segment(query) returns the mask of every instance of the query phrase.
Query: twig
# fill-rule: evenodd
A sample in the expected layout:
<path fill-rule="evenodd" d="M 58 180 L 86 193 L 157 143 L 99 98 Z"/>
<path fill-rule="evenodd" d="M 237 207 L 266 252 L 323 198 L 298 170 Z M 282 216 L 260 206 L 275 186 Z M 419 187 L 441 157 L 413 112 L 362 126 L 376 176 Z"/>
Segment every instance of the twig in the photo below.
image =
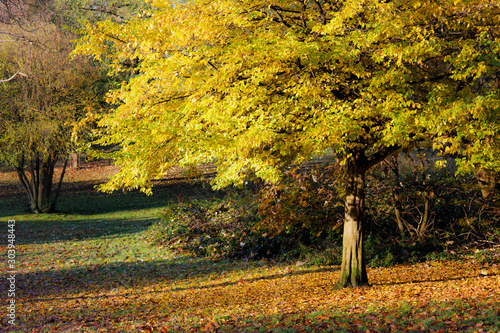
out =
<path fill-rule="evenodd" d="M 12 80 L 18 75 L 22 76 L 27 77 L 27 75 L 21 72 L 18 72 L 13 75 L 13 76 L 8 79 L 6 79 L 0 80 L 0 83 L 8 82 Z"/>

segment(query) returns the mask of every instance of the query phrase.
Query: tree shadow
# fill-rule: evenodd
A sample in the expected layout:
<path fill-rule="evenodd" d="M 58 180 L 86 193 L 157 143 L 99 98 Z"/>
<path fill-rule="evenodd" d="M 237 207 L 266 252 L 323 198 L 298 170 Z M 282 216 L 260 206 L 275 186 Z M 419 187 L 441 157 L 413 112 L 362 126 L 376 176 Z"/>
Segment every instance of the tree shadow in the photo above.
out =
<path fill-rule="evenodd" d="M 156 221 L 156 217 L 119 218 L 121 217 L 109 218 L 104 218 L 74 219 L 64 220 L 64 215 L 51 218 L 47 213 L 44 220 L 30 220 L 16 221 L 15 230 L 15 245 L 24 245 L 45 243 L 45 244 L 68 241 L 79 241 L 100 238 L 102 237 L 111 238 L 137 233 L 148 229 L 150 225 Z"/>
<path fill-rule="evenodd" d="M 68 214 L 80 214 L 84 215 L 101 214 L 120 211 L 146 209 L 164 206 L 173 203 L 179 203 L 191 200 L 207 200 L 222 197 L 223 191 L 213 191 L 209 184 L 200 182 L 193 183 L 189 183 L 184 180 L 170 179 L 167 181 L 154 184 L 152 196 L 136 190 L 127 192 L 117 191 L 109 193 L 98 192 L 93 183 L 92 188 L 84 190 L 77 189 L 67 194 L 65 198 L 61 198 L 59 211 Z M 82 201 L 82 193 L 86 194 Z"/>
<path fill-rule="evenodd" d="M 372 308 L 357 302 L 359 294 L 353 293 L 352 302 L 345 302 L 338 308 L 331 310 L 321 310 L 313 307 L 302 309 L 283 308 L 281 312 L 271 314 L 259 309 L 260 300 L 252 293 L 248 293 L 248 287 L 256 289 L 249 283 L 261 280 L 283 279 L 293 274 L 274 274 L 266 276 L 249 279 L 243 284 L 239 281 L 235 281 L 185 287 L 173 288 L 169 290 L 150 290 L 146 292 L 118 293 L 87 297 L 57 297 L 57 294 L 47 293 L 45 298 L 40 297 L 22 301 L 26 303 L 42 303 L 51 310 L 40 319 L 38 328 L 45 326 L 74 324 L 89 327 L 101 327 L 107 323 L 116 323 L 133 318 L 135 323 L 142 323 L 144 331 L 187 332 L 191 331 L 244 332 L 260 331 L 265 332 L 340 331 L 350 332 L 381 331 L 405 331 L 420 332 L 444 330 L 449 331 L 464 331 L 468 328 L 494 328 L 498 320 L 498 300 L 489 300 L 488 305 L 482 304 L 484 300 L 468 295 L 454 300 L 426 302 L 419 304 L 408 303 L 402 300 L 398 303 L 384 304 L 374 303 Z M 208 260 L 200 260 L 193 269 L 193 263 L 167 263 L 166 269 L 198 274 L 199 278 L 206 273 L 203 268 L 213 267 L 213 262 Z M 250 305 L 251 312 L 248 316 L 240 314 L 221 318 L 218 311 L 220 306 L 227 308 L 230 304 L 236 307 Z M 296 272 L 292 275 L 303 275 L 316 272 L 337 270 L 335 268 L 321 268 Z M 235 269 L 234 265 L 229 262 L 216 265 L 213 272 Z M 81 300 L 76 307 L 69 309 L 60 305 L 67 301 Z M 242 288 L 217 288 L 240 284 Z M 287 296 L 286 292 L 282 301 L 286 304 Z M 134 330 L 141 330 L 140 326 L 134 326 Z M 328 301 L 328 292 L 325 292 L 325 300 Z M 141 262 L 137 268 L 144 269 Z M 28 320 L 23 325 L 32 325 Z M 205 315 L 195 315 L 194 311 Z M 195 311 L 200 308 L 207 311 Z M 96 281 L 103 277 L 95 277 Z M 273 292 L 265 289 L 265 293 Z M 275 290 L 279 295 L 281 290 Z M 347 293 L 345 297 L 352 298 Z M 185 290 L 192 292 L 181 293 Z"/>
<path fill-rule="evenodd" d="M 207 182 L 189 182 L 181 178 L 173 178 L 154 182 L 153 195 L 147 195 L 137 190 L 127 192 L 117 191 L 110 193 L 99 192 L 96 187 L 100 183 L 92 182 L 78 182 L 66 183 L 63 187 L 57 206 L 56 214 L 70 214 L 89 215 L 102 214 L 123 211 L 147 209 L 164 206 L 171 203 L 183 202 L 191 200 L 206 200 L 223 197 L 224 191 L 214 191 Z M 29 206 L 26 195 L 18 187 L 10 186 L 4 186 L 0 198 L 2 205 L 0 209 L 0 218 L 16 215 L 30 214 Z"/>
<path fill-rule="evenodd" d="M 109 237 L 140 232 L 146 229 L 153 223 L 160 218 L 161 208 L 176 203 L 187 202 L 193 200 L 212 200 L 223 197 L 224 192 L 212 190 L 208 184 L 199 182 L 190 184 L 183 180 L 178 181 L 171 180 L 158 184 L 154 189 L 153 195 L 149 196 L 138 191 L 126 192 L 116 192 L 109 194 L 95 191 L 95 184 L 87 182 L 80 184 L 75 182 L 63 192 L 59 205 L 59 212 L 51 214 L 30 214 L 28 219 L 16 221 L 15 233 L 16 237 L 16 244 L 48 243 L 64 241 L 80 240 L 103 237 Z M 19 195 L 7 200 L 2 199 L 2 208 L 0 212 L 0 217 L 7 217 L 22 213 L 29 214 L 25 207 L 26 201 L 24 196 Z M 0 238 L 6 238 L 6 234 Z"/>
<path fill-rule="evenodd" d="M 36 272 L 18 275 L 16 278 L 26 302 L 40 302 L 56 300 L 87 299 L 100 299 L 118 297 L 129 297 L 137 295 L 167 294 L 172 292 L 193 290 L 203 290 L 249 283 L 258 281 L 275 280 L 288 277 L 323 272 L 331 272 L 338 271 L 338 268 L 325 267 L 249 278 L 243 280 L 209 283 L 199 286 L 176 287 L 159 290 L 150 290 L 143 292 L 109 293 L 122 287 L 128 287 L 141 288 L 166 282 L 171 283 L 194 278 L 202 278 L 207 275 L 221 275 L 225 273 L 237 271 L 248 271 L 255 269 L 254 265 L 243 266 L 228 260 L 221 263 L 216 263 L 209 259 L 197 259 L 193 258 L 187 262 L 170 262 L 166 261 L 119 263 L 104 265 L 97 265 L 64 270 Z M 57 297 L 57 295 L 69 293 L 86 293 L 84 292 L 104 293 L 98 296 L 88 296 L 84 295 L 65 297 Z M 37 289 L 41 284 L 46 286 L 42 289 Z"/>
<path fill-rule="evenodd" d="M 187 257 L 177 259 L 152 261 L 118 262 L 74 267 L 67 269 L 58 269 L 16 274 L 16 286 L 19 290 L 19 294 L 26 302 L 34 302 L 56 300 L 102 298 L 145 294 L 145 292 L 127 292 L 120 294 L 113 292 L 121 289 L 138 288 L 146 288 L 157 285 L 167 287 L 166 289 L 156 290 L 148 290 L 146 294 L 165 293 L 187 290 L 202 290 L 235 285 L 243 282 L 239 280 L 211 283 L 207 278 L 213 277 L 218 278 L 227 273 L 252 271 L 260 263 L 229 260 L 215 260 Z M 335 271 L 339 268 L 323 267 L 277 274 L 266 275 L 245 279 L 244 284 L 261 280 L 274 280 L 282 278 L 319 272 Z M 189 281 L 193 281 L 194 278 L 206 281 L 203 285 L 191 285 Z M 168 287 L 168 284 L 186 281 L 188 285 Z M 58 297 L 58 295 L 67 295 L 69 294 L 78 294 L 78 296 Z M 100 294 L 100 296 L 86 296 L 85 293 Z"/>

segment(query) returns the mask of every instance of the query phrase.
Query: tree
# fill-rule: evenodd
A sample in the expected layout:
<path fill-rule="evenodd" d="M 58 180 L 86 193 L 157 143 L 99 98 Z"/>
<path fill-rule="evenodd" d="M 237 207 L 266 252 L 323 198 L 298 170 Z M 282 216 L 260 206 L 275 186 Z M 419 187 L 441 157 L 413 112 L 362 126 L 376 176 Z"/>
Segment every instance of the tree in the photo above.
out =
<path fill-rule="evenodd" d="M 192 164 L 209 161 L 216 163 L 219 171 L 214 185 L 218 187 L 242 183 L 247 176 L 253 175 L 268 181 L 277 181 L 285 167 L 332 148 L 343 163 L 345 172 L 345 213 L 341 275 L 337 287 L 368 285 L 363 250 L 363 223 L 365 174 L 373 166 L 403 149 L 410 149 L 417 141 L 433 139 L 446 152 L 465 148 L 468 155 L 462 165 L 485 163 L 491 168 L 499 167 L 493 155 L 484 154 L 478 147 L 487 141 L 492 154 L 498 154 L 498 104 L 499 5 L 492 1 L 380 1 L 376 0 L 324 1 L 195 0 L 185 3 L 152 0 L 153 11 L 124 25 L 111 22 L 88 24 L 85 36 L 80 41 L 76 51 L 113 62 L 116 71 L 126 59 L 139 59 L 138 75 L 109 94 L 109 101 L 116 104 L 115 111 L 100 120 L 104 135 L 100 144 L 119 144 L 122 148 L 114 154 L 123 169 L 103 189 L 112 190 L 125 186 L 150 191 L 151 179 L 161 176 L 173 163 Z"/>
<path fill-rule="evenodd" d="M 125 22 L 130 20 L 143 11 L 149 9 L 150 7 L 146 2 L 138 0 L 130 0 L 126 1 L 118 0 L 58 0 L 53 5 L 54 9 L 64 14 L 66 25 L 81 27 L 81 23 L 85 21 L 90 22 L 98 22 L 106 19 L 118 22 Z"/>
<path fill-rule="evenodd" d="M 74 44 L 70 41 L 76 37 L 75 31 L 81 27 L 81 20 L 98 21 L 106 18 L 121 21 L 133 16 L 148 5 L 138 1 L 131 2 L 84 0 L 73 1 L 61 0 L 9 0 L 0 2 L 0 37 L 7 37 L 0 40 L 0 57 L 3 62 L 1 74 L 7 78 L 0 80 L 1 87 L 0 96 L 4 97 L 1 116 L 4 131 L 0 137 L 0 146 L 3 150 L 0 154 L 0 160 L 14 167 L 18 172 L 20 181 L 29 195 L 31 208 L 35 212 L 46 212 L 54 210 L 66 168 L 68 156 L 76 147 L 74 138 L 78 138 L 80 144 L 91 136 L 85 132 L 88 128 L 89 123 L 79 122 L 86 112 L 104 107 L 101 102 L 108 84 L 112 84 L 115 78 L 104 78 L 98 65 L 87 57 L 77 57 L 70 62 L 69 56 Z M 58 185 L 53 196 L 53 174 L 55 165 L 62 160 L 63 170 Z"/>
<path fill-rule="evenodd" d="M 54 211 L 65 170 L 68 156 L 73 146 L 71 136 L 73 124 L 89 110 L 98 107 L 99 95 L 95 93 L 95 86 L 100 77 L 100 72 L 88 57 L 79 57 L 71 61 L 69 55 L 72 48 L 71 40 L 75 36 L 51 23 L 44 21 L 23 22 L 23 29 L 16 25 L 2 26 L 2 31 L 10 31 L 14 35 L 30 34 L 26 38 L 9 42 L 0 43 L 0 75 L 15 72 L 24 74 L 15 81 L 0 83 L 0 161 L 15 168 L 21 183 L 28 195 L 32 211 L 36 213 Z M 53 183 L 54 170 L 57 162 L 62 160 L 63 166 L 59 182 L 54 194 Z"/>

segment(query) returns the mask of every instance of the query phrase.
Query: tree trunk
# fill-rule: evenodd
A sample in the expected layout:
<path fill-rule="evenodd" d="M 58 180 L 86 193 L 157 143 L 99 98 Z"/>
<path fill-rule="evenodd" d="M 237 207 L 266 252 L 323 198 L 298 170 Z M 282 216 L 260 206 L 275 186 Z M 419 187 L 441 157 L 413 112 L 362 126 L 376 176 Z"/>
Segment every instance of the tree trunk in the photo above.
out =
<path fill-rule="evenodd" d="M 498 180 L 497 179 L 497 174 L 491 170 L 479 169 L 476 173 L 479 185 L 481 190 L 482 196 L 485 200 L 491 200 L 495 192 Z"/>
<path fill-rule="evenodd" d="M 50 212 L 52 208 L 51 200 L 50 199 L 52 191 L 53 176 L 55 164 L 57 160 L 56 156 L 48 155 L 50 156 L 36 157 L 26 165 L 24 159 L 19 160 L 19 164 L 16 168 L 20 181 L 27 193 L 29 198 L 31 210 L 37 214 Z M 29 172 L 29 178 L 25 172 L 26 168 Z"/>
<path fill-rule="evenodd" d="M 59 197 L 64 177 L 68 162 L 68 158 L 66 158 L 63 163 L 63 166 L 60 177 L 53 200 L 51 206 L 51 211 L 55 211 L 56 205 Z"/>
<path fill-rule="evenodd" d="M 79 157 L 77 153 L 75 152 L 74 152 L 70 154 L 71 164 L 72 168 L 74 169 L 78 169 L 79 167 Z"/>
<path fill-rule="evenodd" d="M 39 173 L 38 194 L 36 199 L 37 205 L 37 211 L 41 213 L 45 213 L 50 212 L 51 208 L 51 202 L 50 198 L 52 190 L 53 176 L 55 161 L 50 157 L 44 157 L 41 162 Z"/>
<path fill-rule="evenodd" d="M 399 169 L 398 156 L 392 156 L 386 160 L 386 162 L 391 170 L 394 174 L 395 180 L 395 184 L 391 188 L 391 193 L 393 201 L 393 205 L 395 214 L 395 217 L 400 234 L 404 236 L 405 227 L 405 223 L 401 215 L 401 197 L 400 199 L 401 187 L 402 187 L 400 178 Z"/>
<path fill-rule="evenodd" d="M 363 219 L 365 195 L 365 175 L 367 168 L 360 159 L 354 157 L 348 161 L 347 169 L 344 228 L 343 237 L 343 252 L 340 276 L 338 283 L 336 284 L 336 288 L 353 287 L 368 285 L 368 281 L 364 257 L 363 238 L 363 228 L 362 223 Z"/>

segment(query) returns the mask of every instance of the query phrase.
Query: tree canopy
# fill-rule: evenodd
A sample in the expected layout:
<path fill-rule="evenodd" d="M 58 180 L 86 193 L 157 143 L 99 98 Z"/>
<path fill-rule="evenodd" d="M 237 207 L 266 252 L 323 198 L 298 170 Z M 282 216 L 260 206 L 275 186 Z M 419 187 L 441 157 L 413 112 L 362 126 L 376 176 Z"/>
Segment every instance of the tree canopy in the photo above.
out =
<path fill-rule="evenodd" d="M 158 0 L 151 2 L 152 8 L 125 24 L 112 21 L 87 24 L 84 37 L 80 39 L 77 52 L 112 61 L 114 71 L 119 70 L 126 59 L 138 59 L 137 74 L 108 95 L 117 108 L 100 119 L 103 134 L 100 144 L 118 144 L 122 148 L 114 154 L 122 169 L 104 188 L 110 190 L 125 187 L 149 190 L 152 178 L 159 177 L 173 164 L 217 163 L 219 172 L 215 181 L 217 187 L 242 183 L 249 174 L 267 181 L 277 181 L 286 167 L 332 148 L 343 163 L 346 171 L 345 191 L 344 256 L 340 287 L 368 284 L 363 260 L 362 227 L 364 200 L 364 176 L 367 170 L 388 156 L 424 140 L 434 140 L 437 147 L 446 152 L 465 151 L 462 168 L 466 170 L 479 165 L 492 169 L 499 169 L 499 123 L 500 8 L 498 2 L 481 0 L 405 1 L 357 0 L 353 1 L 322 1 L 199 0 L 184 2 Z"/>

